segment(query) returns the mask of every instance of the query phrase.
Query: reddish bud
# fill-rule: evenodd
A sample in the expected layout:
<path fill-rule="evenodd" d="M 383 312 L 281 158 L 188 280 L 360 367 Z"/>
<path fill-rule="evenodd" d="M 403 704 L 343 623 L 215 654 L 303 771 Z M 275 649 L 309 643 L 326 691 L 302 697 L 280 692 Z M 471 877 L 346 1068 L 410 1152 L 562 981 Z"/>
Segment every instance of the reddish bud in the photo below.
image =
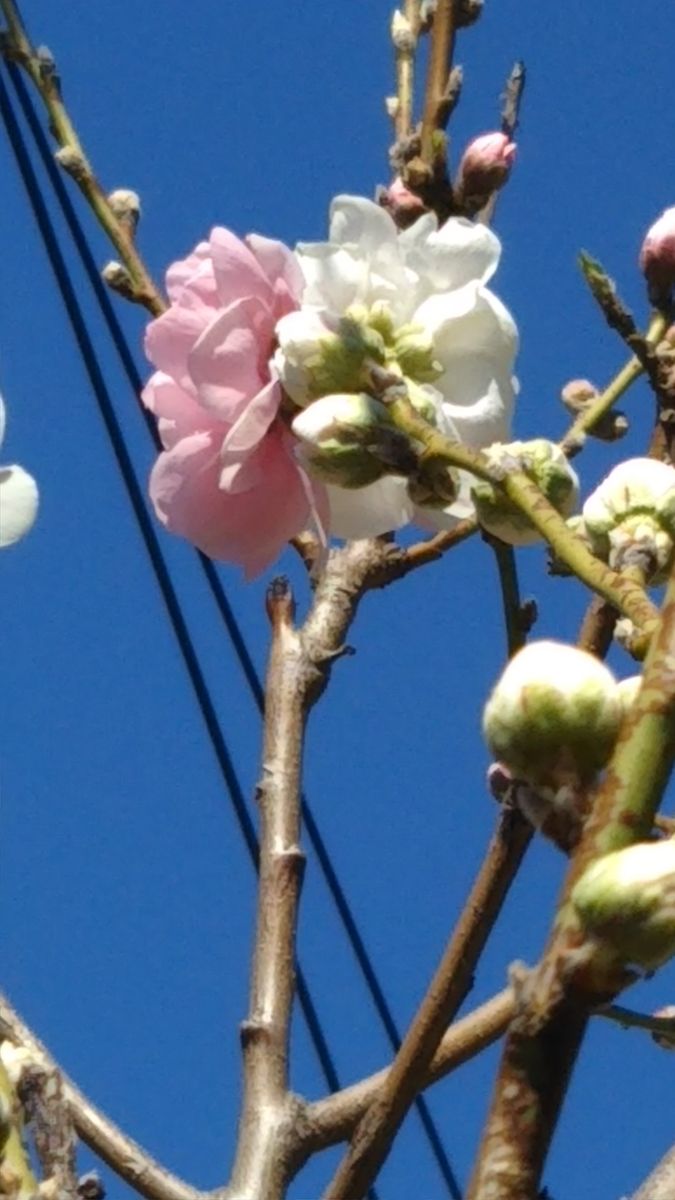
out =
<path fill-rule="evenodd" d="M 457 180 L 457 189 L 464 202 L 475 209 L 488 200 L 491 194 L 503 186 L 509 175 L 516 155 L 516 144 L 510 141 L 506 134 L 499 132 L 492 132 L 473 139 L 466 148 L 460 162 Z"/>
<path fill-rule="evenodd" d="M 403 183 L 401 177 L 397 176 L 388 188 L 382 190 L 379 196 L 379 202 L 391 215 L 397 225 L 402 228 L 406 228 L 427 210 L 423 200 Z"/>
<path fill-rule="evenodd" d="M 657 303 L 667 298 L 675 283 L 675 206 L 666 209 L 655 223 L 651 226 L 646 235 L 640 253 L 640 267 L 648 283 L 651 298 Z"/>

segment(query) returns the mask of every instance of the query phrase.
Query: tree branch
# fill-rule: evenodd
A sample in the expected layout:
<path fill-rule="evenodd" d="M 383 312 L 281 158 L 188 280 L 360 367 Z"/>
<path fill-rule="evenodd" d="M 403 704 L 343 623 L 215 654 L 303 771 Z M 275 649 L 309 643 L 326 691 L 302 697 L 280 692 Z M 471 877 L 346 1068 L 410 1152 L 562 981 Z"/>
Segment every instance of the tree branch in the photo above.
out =
<path fill-rule="evenodd" d="M 357 1200 L 365 1194 L 387 1156 L 400 1125 L 421 1088 L 444 1032 L 461 1005 L 471 984 L 474 969 L 532 836 L 531 827 L 519 813 L 505 809 L 461 915 L 432 981 L 382 1086 L 353 1135 L 351 1146 L 324 1194 L 324 1200 Z"/>
<path fill-rule="evenodd" d="M 608 946 L 585 937 L 569 899 L 573 886 L 592 860 L 601 855 L 648 837 L 675 755 L 675 571 L 669 582 L 660 620 L 648 654 L 640 693 L 623 725 L 611 763 L 595 798 L 578 847 L 572 858 L 551 938 L 538 968 L 521 982 L 516 1014 L 507 1037 L 492 1104 L 467 1200 L 478 1200 L 488 1194 L 496 1200 L 528 1200 L 535 1196 L 541 1171 L 591 1010 L 608 1001 L 633 979 Z"/>
<path fill-rule="evenodd" d="M 0 995 L 0 1037 L 27 1049 L 33 1057 L 49 1071 L 59 1073 L 63 1084 L 63 1093 L 76 1131 L 82 1140 L 117 1174 L 147 1200 L 203 1200 L 203 1194 L 166 1170 L 141 1147 L 116 1126 L 112 1120 L 94 1106 L 91 1102 L 64 1073 L 53 1058 L 12 1007 L 6 997 Z"/>
<path fill-rule="evenodd" d="M 444 110 L 444 102 L 447 82 L 451 70 L 456 30 L 456 0 L 437 0 L 430 38 L 429 61 L 426 82 L 423 115 L 421 129 L 421 158 L 432 168 L 434 159 L 434 135 L 440 126 L 440 115 Z"/>
<path fill-rule="evenodd" d="M 660 1161 L 647 1178 L 629 1200 L 671 1200 L 675 1193 L 675 1146 L 673 1146 Z"/>

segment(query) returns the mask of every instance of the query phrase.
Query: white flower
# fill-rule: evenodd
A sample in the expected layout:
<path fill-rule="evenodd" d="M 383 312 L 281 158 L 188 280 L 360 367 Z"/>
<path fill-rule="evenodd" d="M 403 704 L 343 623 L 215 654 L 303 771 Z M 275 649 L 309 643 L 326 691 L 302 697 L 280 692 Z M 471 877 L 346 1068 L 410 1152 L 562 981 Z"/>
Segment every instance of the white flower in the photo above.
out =
<path fill-rule="evenodd" d="M 590 538 L 593 552 L 619 571 L 636 562 L 647 565 L 648 583 L 660 583 L 668 576 L 675 551 L 675 467 L 647 457 L 629 459 L 616 466 L 588 498 L 583 507 L 584 527 Z"/>
<path fill-rule="evenodd" d="M 400 234 L 389 214 L 377 204 L 359 197 L 339 196 L 332 202 L 328 242 L 298 245 L 296 252 L 306 281 L 301 310 L 280 319 L 276 329 L 279 345 L 275 360 L 283 385 L 296 403 L 304 406 L 326 393 L 363 391 L 368 385 L 363 373 L 374 360 L 398 372 L 426 396 L 440 430 L 476 449 L 508 439 L 515 392 L 512 370 L 518 335 L 510 313 L 486 285 L 498 266 L 501 245 L 490 229 L 462 218 L 450 218 L 439 230 L 434 214 L 426 214 Z M 458 499 L 446 509 L 415 509 L 401 476 L 389 476 L 368 487 L 347 494 L 329 486 L 332 531 L 340 536 L 367 536 L 396 528 L 414 519 L 435 526 L 449 526 L 472 511 L 468 480 L 463 478 Z"/>
<path fill-rule="evenodd" d="M 38 490 L 35 481 L 24 469 L 17 465 L 0 466 L 0 547 L 11 545 L 27 533 L 35 520 L 38 504 Z M 0 445 L 3 439 L 5 424 L 5 406 L 0 396 Z"/>

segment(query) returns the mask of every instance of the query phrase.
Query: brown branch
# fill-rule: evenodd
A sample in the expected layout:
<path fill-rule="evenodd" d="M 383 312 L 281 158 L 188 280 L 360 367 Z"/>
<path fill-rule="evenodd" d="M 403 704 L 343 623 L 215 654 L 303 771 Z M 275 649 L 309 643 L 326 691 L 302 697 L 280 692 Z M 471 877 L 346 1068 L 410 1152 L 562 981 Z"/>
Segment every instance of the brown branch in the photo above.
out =
<path fill-rule="evenodd" d="M 515 1010 L 511 989 L 507 988 L 450 1027 L 443 1038 L 421 1081 L 420 1090 L 437 1082 L 493 1044 L 504 1032 Z M 349 1138 L 386 1083 L 391 1068 L 389 1067 L 324 1099 L 308 1105 L 303 1116 L 302 1147 L 302 1162 L 318 1151 Z"/>
<path fill-rule="evenodd" d="M 431 168 L 434 163 L 434 136 L 442 125 L 448 79 L 451 70 L 456 30 L 455 0 L 437 0 L 430 38 L 430 46 L 421 131 L 421 158 Z"/>
<path fill-rule="evenodd" d="M 530 1200 L 535 1197 L 541 1171 L 591 1011 L 609 1000 L 634 979 L 608 947 L 585 937 L 569 898 L 573 887 L 589 863 L 599 856 L 648 836 L 675 757 L 675 573 L 672 573 L 658 627 L 649 649 L 640 693 L 622 727 L 611 763 L 592 803 L 579 845 L 572 858 L 551 937 L 538 968 L 521 982 L 517 1010 L 507 1037 L 489 1116 L 467 1200 L 479 1200 L 488 1194 L 496 1200 Z"/>
<path fill-rule="evenodd" d="M 605 600 L 598 596 L 594 596 L 587 608 L 577 639 L 577 646 L 602 659 L 605 658 L 611 646 L 615 628 L 619 615 L 616 609 Z"/>
<path fill-rule="evenodd" d="M 357 1200 L 365 1194 L 387 1156 L 398 1128 L 421 1088 L 444 1032 L 461 1005 L 471 984 L 474 969 L 532 836 L 530 825 L 515 811 L 505 809 L 456 927 L 450 939 L 438 968 L 382 1087 L 356 1129 L 349 1150 L 324 1194 L 324 1200 Z"/>
<path fill-rule="evenodd" d="M 115 1173 L 148 1200 L 203 1200 L 203 1194 L 166 1170 L 141 1147 L 116 1126 L 112 1120 L 93 1105 L 90 1101 L 64 1073 L 49 1053 L 15 1011 L 5 996 L 0 995 L 0 1037 L 28 1050 L 37 1063 L 43 1064 L 48 1071 L 58 1073 L 62 1081 L 64 1096 L 77 1134 Z"/>
<path fill-rule="evenodd" d="M 244 1069 L 244 1095 L 231 1188 L 234 1193 L 254 1197 L 282 1197 L 285 1186 L 284 1131 L 290 1132 L 293 1105 L 288 1088 L 288 1050 L 291 1014 L 295 985 L 295 941 L 304 856 L 299 846 L 301 765 L 307 704 L 306 662 L 300 636 L 293 625 L 294 603 L 287 580 L 277 579 L 268 591 L 267 606 L 272 628 L 272 642 L 267 676 L 262 774 L 257 793 L 261 817 L 258 911 L 248 1018 L 241 1025 Z"/>

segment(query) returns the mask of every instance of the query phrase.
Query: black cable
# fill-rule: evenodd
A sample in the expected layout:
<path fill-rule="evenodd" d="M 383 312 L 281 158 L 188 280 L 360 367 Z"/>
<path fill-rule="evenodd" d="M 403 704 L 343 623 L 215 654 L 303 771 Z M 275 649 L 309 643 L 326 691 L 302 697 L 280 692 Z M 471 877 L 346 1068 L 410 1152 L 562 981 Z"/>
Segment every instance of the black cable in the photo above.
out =
<path fill-rule="evenodd" d="M 60 172 L 56 166 L 46 138 L 18 69 L 8 64 L 11 78 L 21 107 L 58 200 L 124 370 L 135 395 L 139 395 L 143 382 L 95 262 Z M 309 839 L 373 1002 L 394 1053 L 400 1048 L 401 1038 L 390 1008 L 308 802 L 303 794 L 302 813 Z M 264 691 L 233 611 L 211 560 L 197 550 L 199 561 L 216 604 L 226 627 L 253 698 L 260 712 L 264 713 Z M 424 1097 L 416 1097 L 416 1108 L 441 1174 L 453 1200 L 461 1200 L 461 1191 Z M 161 445 L 153 415 L 143 408 L 143 418 L 157 448 Z M 298 992 L 302 992 L 299 977 Z"/>
<path fill-rule="evenodd" d="M 257 868 L 259 851 L 257 835 L 199 662 L 133 468 L 75 293 L 14 114 L 4 82 L 0 74 L 0 108 L 12 149 L 42 237 L 56 281 L 125 485 L 162 597 L 221 771 L 234 806 L 236 816 L 251 859 Z M 339 1089 L 340 1082 L 303 974 L 298 965 L 298 994 L 305 1019 L 328 1086 L 334 1091 Z"/>

